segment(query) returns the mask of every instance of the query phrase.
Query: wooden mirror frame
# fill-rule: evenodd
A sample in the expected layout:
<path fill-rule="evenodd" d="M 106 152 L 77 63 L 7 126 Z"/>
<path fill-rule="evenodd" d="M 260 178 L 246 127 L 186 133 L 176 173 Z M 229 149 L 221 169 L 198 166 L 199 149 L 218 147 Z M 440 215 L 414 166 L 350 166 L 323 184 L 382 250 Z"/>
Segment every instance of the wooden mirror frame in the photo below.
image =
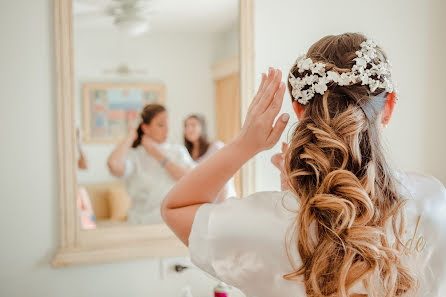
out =
<path fill-rule="evenodd" d="M 77 184 L 75 153 L 75 114 L 74 91 L 72 12 L 72 0 L 55 0 L 55 29 L 57 96 L 57 121 L 59 181 L 60 237 L 60 246 L 52 262 L 53 267 L 58 267 L 120 261 L 139 258 L 154 257 L 177 256 L 188 255 L 188 250 L 164 224 L 150 225 L 125 225 L 89 230 L 81 230 L 76 206 Z M 254 0 L 239 0 L 240 34 L 240 91 L 242 124 L 254 92 Z M 252 161 L 242 168 L 242 196 L 254 192 L 255 186 L 255 173 L 254 162 Z"/>

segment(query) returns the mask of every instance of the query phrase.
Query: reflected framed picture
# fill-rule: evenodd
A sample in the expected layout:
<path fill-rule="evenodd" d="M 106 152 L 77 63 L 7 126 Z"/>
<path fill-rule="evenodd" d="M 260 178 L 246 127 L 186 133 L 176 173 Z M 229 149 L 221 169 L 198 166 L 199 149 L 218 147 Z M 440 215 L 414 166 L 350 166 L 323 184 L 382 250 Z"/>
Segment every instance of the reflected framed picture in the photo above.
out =
<path fill-rule="evenodd" d="M 137 121 L 140 113 L 144 106 L 152 103 L 165 104 L 165 88 L 163 84 L 122 83 L 87 83 L 82 86 L 83 106 L 82 110 L 83 126 L 83 141 L 86 143 L 116 143 L 123 139 L 128 132 L 128 125 Z"/>

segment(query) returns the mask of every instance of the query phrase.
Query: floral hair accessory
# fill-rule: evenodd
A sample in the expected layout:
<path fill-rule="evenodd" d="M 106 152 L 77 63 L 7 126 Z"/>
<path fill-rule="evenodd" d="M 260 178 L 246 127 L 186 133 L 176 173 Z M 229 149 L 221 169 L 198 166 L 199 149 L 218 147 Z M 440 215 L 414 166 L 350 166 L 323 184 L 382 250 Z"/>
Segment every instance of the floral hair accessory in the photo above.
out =
<path fill-rule="evenodd" d="M 310 58 L 306 58 L 305 55 L 298 57 L 295 64 L 299 73 L 309 72 L 305 76 L 296 78 L 291 71 L 289 80 L 292 90 L 293 99 L 304 105 L 308 103 L 310 99 L 312 99 L 316 93 L 323 95 L 328 88 L 328 84 L 336 84 L 340 86 L 347 86 L 356 84 L 367 85 L 372 93 L 379 88 L 385 89 L 389 93 L 393 92 L 394 86 L 391 77 L 391 65 L 386 61 L 381 61 L 377 54 L 376 45 L 372 40 L 368 40 L 361 43 L 361 50 L 355 52 L 357 57 L 353 59 L 355 62 L 350 72 L 339 73 L 335 71 L 326 71 L 326 64 L 319 62 L 314 63 Z"/>

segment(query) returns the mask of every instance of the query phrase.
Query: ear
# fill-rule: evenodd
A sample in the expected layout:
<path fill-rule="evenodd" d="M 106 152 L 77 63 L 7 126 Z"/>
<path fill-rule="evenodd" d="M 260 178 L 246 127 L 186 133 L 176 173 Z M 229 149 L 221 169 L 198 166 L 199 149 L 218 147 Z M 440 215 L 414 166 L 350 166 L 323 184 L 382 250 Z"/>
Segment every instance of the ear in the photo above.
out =
<path fill-rule="evenodd" d="M 381 123 L 385 126 L 390 122 L 391 116 L 392 116 L 396 101 L 396 97 L 394 92 L 388 94 L 385 106 L 382 115 Z"/>
<path fill-rule="evenodd" d="M 293 101 L 292 105 L 296 115 L 297 115 L 299 121 L 302 117 L 303 113 L 304 108 L 303 110 L 303 105 L 301 104 L 297 101 Z"/>

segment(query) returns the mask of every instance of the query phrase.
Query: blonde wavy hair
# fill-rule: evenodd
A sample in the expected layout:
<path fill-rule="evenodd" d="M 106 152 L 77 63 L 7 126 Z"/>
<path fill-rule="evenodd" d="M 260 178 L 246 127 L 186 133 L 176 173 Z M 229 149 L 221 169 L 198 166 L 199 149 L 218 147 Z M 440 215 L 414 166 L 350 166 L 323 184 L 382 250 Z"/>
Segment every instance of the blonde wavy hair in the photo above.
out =
<path fill-rule="evenodd" d="M 361 281 L 370 296 L 404 296 L 416 293 L 417 281 L 413 272 L 401 263 L 401 257 L 406 251 L 400 239 L 404 231 L 403 198 L 397 189 L 397 182 L 384 156 L 380 138 L 381 113 L 387 101 L 387 93 L 380 88 L 371 94 L 367 86 L 355 85 L 349 86 L 331 85 L 323 95 L 318 94 L 304 107 L 303 114 L 293 133 L 285 159 L 288 185 L 301 202 L 291 237 L 287 241 L 287 252 L 292 244 L 296 247 L 303 264 L 284 276 L 286 280 L 304 281 L 308 297 L 334 296 L 338 297 L 363 296 L 349 292 L 354 284 Z M 306 55 L 314 61 L 327 64 L 326 70 L 334 70 L 340 73 L 350 71 L 361 43 L 367 39 L 362 34 L 347 33 L 341 35 L 324 37 L 312 46 Z M 296 77 L 305 76 L 294 67 L 289 71 Z M 386 59 L 384 52 L 378 47 L 378 53 Z M 288 84 L 290 95 L 293 88 Z"/>

